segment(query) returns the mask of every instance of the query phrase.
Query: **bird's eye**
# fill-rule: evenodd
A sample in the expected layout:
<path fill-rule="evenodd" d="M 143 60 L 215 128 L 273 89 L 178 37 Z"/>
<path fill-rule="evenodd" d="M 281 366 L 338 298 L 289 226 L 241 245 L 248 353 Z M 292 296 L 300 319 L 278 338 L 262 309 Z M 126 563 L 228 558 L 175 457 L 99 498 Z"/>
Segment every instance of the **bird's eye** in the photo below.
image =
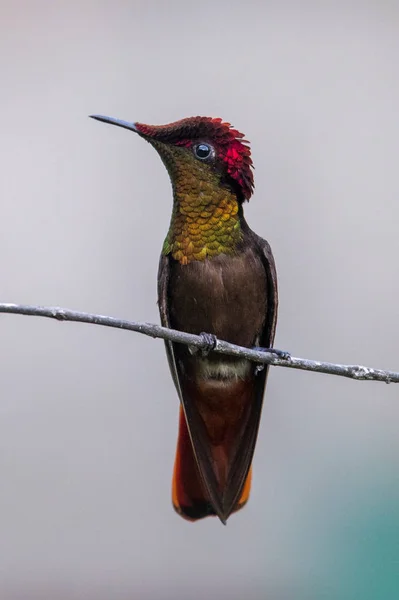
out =
<path fill-rule="evenodd" d="M 209 158 L 214 156 L 214 148 L 210 145 L 206 143 L 201 143 L 196 145 L 195 145 L 193 149 L 196 157 L 201 160 L 205 160 Z"/>

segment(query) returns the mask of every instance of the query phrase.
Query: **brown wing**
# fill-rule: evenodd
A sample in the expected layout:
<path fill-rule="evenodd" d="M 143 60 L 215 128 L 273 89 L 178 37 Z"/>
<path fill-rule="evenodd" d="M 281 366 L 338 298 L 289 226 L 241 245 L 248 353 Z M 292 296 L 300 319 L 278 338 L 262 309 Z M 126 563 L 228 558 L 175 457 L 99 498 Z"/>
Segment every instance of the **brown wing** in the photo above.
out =
<path fill-rule="evenodd" d="M 159 264 L 158 275 L 158 302 L 161 322 L 162 326 L 170 328 L 171 327 L 170 322 L 168 300 L 168 291 L 170 272 L 169 262 L 170 260 L 169 256 L 161 255 Z M 182 402 L 182 396 L 176 364 L 174 352 L 173 343 L 169 341 L 165 340 L 165 345 L 169 366 L 174 383 L 180 399 Z"/>
<path fill-rule="evenodd" d="M 209 446 L 209 442 L 203 422 L 195 407 L 195 403 L 182 392 L 181 378 L 182 374 L 176 360 L 177 345 L 166 340 L 165 345 L 170 371 L 183 409 L 198 468 L 212 505 L 216 513 L 223 522 L 225 521 L 223 507 L 220 501 L 218 490 L 218 483 L 212 465 L 212 457 Z M 159 264 L 158 277 L 158 302 L 161 320 L 161 324 L 166 327 L 171 327 L 170 321 L 168 292 L 170 277 L 170 260 L 169 256 L 161 255 Z"/>
<path fill-rule="evenodd" d="M 266 364 L 264 369 L 255 376 L 253 395 L 246 424 L 239 439 L 234 461 L 231 466 L 229 478 L 226 487 L 226 496 L 224 500 L 225 510 L 230 514 L 241 495 L 248 473 L 250 469 L 255 448 L 261 415 L 264 394 L 269 368 Z M 265 269 L 267 282 L 267 300 L 265 325 L 260 340 L 260 345 L 265 348 L 273 348 L 277 320 L 278 304 L 277 276 L 274 259 L 269 243 L 250 230 L 248 232 L 255 243 L 260 255 Z"/>

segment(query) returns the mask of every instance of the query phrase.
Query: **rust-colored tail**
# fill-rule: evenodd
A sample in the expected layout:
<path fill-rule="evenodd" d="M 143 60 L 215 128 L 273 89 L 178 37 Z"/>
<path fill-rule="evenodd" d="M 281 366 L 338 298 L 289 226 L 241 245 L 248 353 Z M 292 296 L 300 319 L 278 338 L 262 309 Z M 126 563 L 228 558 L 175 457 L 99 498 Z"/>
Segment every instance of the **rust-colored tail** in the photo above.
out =
<path fill-rule="evenodd" d="M 201 519 L 208 516 L 217 516 L 208 498 L 201 479 L 193 451 L 191 442 L 183 409 L 180 406 L 179 419 L 179 431 L 172 483 L 172 500 L 174 508 L 179 515 L 188 520 L 193 521 Z M 235 512 L 243 507 L 246 503 L 249 497 L 251 485 L 252 466 L 246 479 L 240 499 L 236 507 L 233 512 Z"/>

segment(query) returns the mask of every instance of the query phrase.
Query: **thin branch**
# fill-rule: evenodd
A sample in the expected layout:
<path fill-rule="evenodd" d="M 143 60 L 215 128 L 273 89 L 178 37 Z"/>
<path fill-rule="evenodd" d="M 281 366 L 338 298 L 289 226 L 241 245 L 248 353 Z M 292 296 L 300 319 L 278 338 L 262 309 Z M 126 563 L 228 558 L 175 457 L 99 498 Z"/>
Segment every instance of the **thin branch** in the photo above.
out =
<path fill-rule="evenodd" d="M 167 328 L 154 324 L 143 322 L 138 322 L 123 320 L 112 317 L 74 311 L 58 307 L 45 307 L 29 305 L 23 305 L 0 303 L 0 313 L 9 313 L 25 315 L 47 317 L 62 321 L 73 321 L 133 331 L 155 338 L 159 338 L 191 346 L 200 349 L 207 349 L 208 344 L 204 337 Z M 271 352 L 265 352 L 235 345 L 222 340 L 217 340 L 213 351 L 217 353 L 245 358 L 257 363 L 341 376 L 357 380 L 369 380 L 382 381 L 386 383 L 399 383 L 399 372 L 376 369 L 358 365 L 347 365 L 324 362 L 294 357 L 282 358 Z"/>

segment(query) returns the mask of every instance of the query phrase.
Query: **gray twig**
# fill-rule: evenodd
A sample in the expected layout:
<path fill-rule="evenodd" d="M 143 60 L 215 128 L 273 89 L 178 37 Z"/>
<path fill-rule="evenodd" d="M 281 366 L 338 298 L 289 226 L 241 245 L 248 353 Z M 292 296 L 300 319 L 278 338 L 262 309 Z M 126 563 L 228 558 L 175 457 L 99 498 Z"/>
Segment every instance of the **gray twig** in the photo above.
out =
<path fill-rule="evenodd" d="M 74 311 L 58 307 L 45 307 L 30 305 L 21 305 L 5 303 L 0 303 L 0 313 L 8 313 L 46 317 L 64 321 L 73 321 L 122 329 L 136 332 L 153 337 L 188 345 L 204 350 L 208 347 L 208 343 L 204 337 L 167 328 L 152 323 L 129 321 L 106 316 Z M 241 357 L 258 363 L 341 376 L 357 380 L 369 380 L 382 381 L 386 383 L 399 383 L 399 372 L 371 368 L 358 365 L 347 365 L 324 362 L 294 357 L 282 358 L 271 352 L 264 352 L 260 350 L 250 349 L 232 344 L 222 340 L 217 340 L 214 352 L 222 354 Z"/>

